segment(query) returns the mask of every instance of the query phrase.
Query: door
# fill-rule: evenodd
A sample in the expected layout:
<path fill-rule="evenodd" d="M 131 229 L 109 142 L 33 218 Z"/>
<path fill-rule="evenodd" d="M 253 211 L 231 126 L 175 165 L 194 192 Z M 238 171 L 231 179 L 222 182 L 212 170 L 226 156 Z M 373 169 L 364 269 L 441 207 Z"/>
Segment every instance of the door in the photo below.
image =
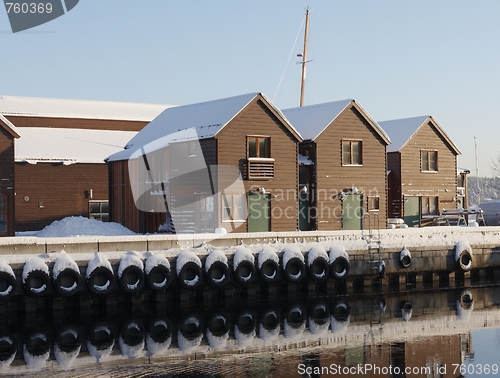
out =
<path fill-rule="evenodd" d="M 345 196 L 342 203 L 343 217 L 343 230 L 361 230 L 362 224 L 362 218 L 363 214 L 362 205 L 362 196 L 359 194 L 350 194 Z"/>
<path fill-rule="evenodd" d="M 248 197 L 248 232 L 266 232 L 270 231 L 270 195 L 266 194 L 250 194 Z"/>
<path fill-rule="evenodd" d="M 409 227 L 420 227 L 420 197 L 416 196 L 404 196 L 404 220 L 405 224 Z"/>

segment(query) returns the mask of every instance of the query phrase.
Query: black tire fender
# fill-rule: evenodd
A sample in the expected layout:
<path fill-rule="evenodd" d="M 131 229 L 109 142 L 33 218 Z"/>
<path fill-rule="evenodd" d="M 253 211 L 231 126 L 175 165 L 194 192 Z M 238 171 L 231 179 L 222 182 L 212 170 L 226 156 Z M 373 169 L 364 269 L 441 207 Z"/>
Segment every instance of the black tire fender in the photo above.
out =
<path fill-rule="evenodd" d="M 164 290 L 168 288 L 172 282 L 172 276 L 170 268 L 164 265 L 158 265 L 153 267 L 146 276 L 146 281 L 147 285 L 151 290 L 156 291 L 160 291 Z"/>
<path fill-rule="evenodd" d="M 86 281 L 88 289 L 94 294 L 99 295 L 105 295 L 109 293 L 112 289 L 112 285 L 114 280 L 114 275 L 111 270 L 104 266 L 99 266 L 93 270 L 87 278 Z"/>
<path fill-rule="evenodd" d="M 25 290 L 27 294 L 33 297 L 41 297 L 45 295 L 48 291 L 50 280 L 50 278 L 47 272 L 37 269 L 28 272 L 23 284 Z"/>
<path fill-rule="evenodd" d="M 16 290 L 17 286 L 17 282 L 16 277 L 9 273 L 4 271 L 0 271 L 0 300 L 7 300 L 13 296 Z"/>
<path fill-rule="evenodd" d="M 229 279 L 229 266 L 225 263 L 221 261 L 216 261 L 211 264 L 206 274 L 206 279 L 209 284 L 214 287 L 222 287 L 226 285 Z"/>
<path fill-rule="evenodd" d="M 124 269 L 118 281 L 121 288 L 124 292 L 129 293 L 135 293 L 139 292 L 142 288 L 144 284 L 144 271 L 139 267 L 135 265 L 130 265 Z"/>
<path fill-rule="evenodd" d="M 57 276 L 57 278 L 54 278 L 53 281 L 55 291 L 60 295 L 68 297 L 74 295 L 78 291 L 80 283 L 80 273 L 71 268 L 64 268 Z"/>
<path fill-rule="evenodd" d="M 201 282 L 202 269 L 199 265 L 192 261 L 187 261 L 182 267 L 178 274 L 178 280 L 180 286 L 186 289 L 192 290 L 196 289 L 200 286 Z"/>
<path fill-rule="evenodd" d="M 331 265 L 330 272 L 332 277 L 337 280 L 342 280 L 346 279 L 349 273 L 350 269 L 350 263 L 348 259 L 346 257 L 342 256 L 337 256 Z"/>

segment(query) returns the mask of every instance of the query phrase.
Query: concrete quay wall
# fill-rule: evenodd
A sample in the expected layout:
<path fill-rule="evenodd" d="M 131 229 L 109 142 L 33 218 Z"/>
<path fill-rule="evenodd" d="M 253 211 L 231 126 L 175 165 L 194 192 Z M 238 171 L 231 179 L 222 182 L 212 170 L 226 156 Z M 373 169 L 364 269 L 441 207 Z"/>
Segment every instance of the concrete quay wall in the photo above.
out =
<path fill-rule="evenodd" d="M 78 265 L 77 292 L 86 291 L 87 267 L 98 251 L 110 263 L 113 277 L 119 277 L 119 265 L 124 255 L 131 252 L 144 263 L 151 255 L 162 255 L 169 261 L 172 278 L 170 287 L 179 288 L 180 277 L 176 277 L 177 267 L 177 256 L 184 251 L 189 251 L 198 256 L 201 264 L 199 285 L 207 284 L 204 269 L 208 253 L 215 249 L 223 253 L 227 258 L 228 272 L 227 286 L 248 286 L 261 284 L 258 273 L 257 256 L 264 246 L 270 246 L 279 257 L 280 279 L 264 283 L 268 285 L 289 281 L 284 273 L 284 254 L 291 245 L 297 247 L 303 255 L 307 269 L 309 251 L 319 246 L 329 253 L 331 248 L 345 251 L 348 257 L 348 272 L 343 277 L 330 273 L 327 280 L 350 281 L 376 278 L 383 282 L 388 278 L 402 276 L 411 277 L 410 282 L 417 281 L 419 275 L 426 275 L 432 281 L 436 275 L 440 279 L 451 272 L 457 272 L 459 277 L 474 275 L 487 271 L 494 277 L 494 270 L 500 268 L 500 227 L 429 227 L 417 229 L 401 229 L 362 231 L 265 233 L 182 235 L 144 235 L 120 237 L 106 237 L 40 238 L 28 237 L 4 238 L 0 240 L 0 267 L 10 265 L 16 278 L 12 290 L 15 295 L 26 294 L 25 281 L 27 261 L 34 257 L 40 258 L 47 266 L 47 277 L 54 279 L 54 263 L 63 251 Z M 242 246 L 247 247 L 256 258 L 254 279 L 248 283 L 235 279 L 236 271 L 232 271 L 235 252 Z M 461 251 L 467 251 L 469 260 L 460 266 L 457 258 Z M 55 282 L 47 282 L 47 290 L 43 290 L 44 294 L 55 293 L 52 287 Z M 8 282 L 3 283 L 0 276 L 0 294 L 8 289 Z M 122 286 L 110 279 L 109 288 L 119 290 Z M 411 260 L 402 263 L 402 253 L 404 249 Z M 330 251 L 330 271 L 334 272 L 332 255 Z M 305 272 L 305 278 L 311 280 L 312 275 Z M 180 289 L 190 289 L 183 284 Z M 197 284 L 193 289 L 201 288 Z"/>

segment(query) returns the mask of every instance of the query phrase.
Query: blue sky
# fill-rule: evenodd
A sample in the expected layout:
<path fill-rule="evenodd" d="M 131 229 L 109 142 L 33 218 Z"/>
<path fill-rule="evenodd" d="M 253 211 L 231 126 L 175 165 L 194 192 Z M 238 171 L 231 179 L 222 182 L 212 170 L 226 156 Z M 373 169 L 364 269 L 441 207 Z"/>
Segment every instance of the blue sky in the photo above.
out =
<path fill-rule="evenodd" d="M 450 1 L 355 0 L 351 1 L 321 0 L 254 1 L 82 0 L 74 9 L 56 20 L 24 32 L 12 34 L 5 10 L 0 9 L 0 94 L 9 95 L 176 104 L 187 104 L 252 92 L 262 92 L 282 108 L 298 106 L 300 95 L 300 68 L 296 54 L 302 51 L 303 35 L 301 30 L 296 47 L 292 49 L 307 7 L 311 8 L 308 59 L 314 60 L 307 65 L 306 105 L 350 98 L 354 98 L 378 121 L 432 114 L 444 128 L 462 152 L 458 164 L 475 174 L 474 137 L 477 137 L 479 176 L 492 176 L 490 160 L 499 154 L 500 86 L 500 0 Z"/>

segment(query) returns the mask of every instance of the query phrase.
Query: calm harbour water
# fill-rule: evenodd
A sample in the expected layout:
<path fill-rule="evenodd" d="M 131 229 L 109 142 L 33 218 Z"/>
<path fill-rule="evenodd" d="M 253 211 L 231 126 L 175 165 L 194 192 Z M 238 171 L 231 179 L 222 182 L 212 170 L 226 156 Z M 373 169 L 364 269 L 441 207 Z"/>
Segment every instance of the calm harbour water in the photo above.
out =
<path fill-rule="evenodd" d="M 192 300 L 182 303 L 148 297 L 137 299 L 122 297 L 93 300 L 74 299 L 70 301 L 35 303 L 32 311 L 24 304 L 10 304 L 0 326 L 0 376 L 60 377 L 307 377 L 342 376 L 357 377 L 459 377 L 461 373 L 467 377 L 500 376 L 500 286 L 479 288 L 447 289 L 294 299 L 279 297 L 266 300 L 250 300 L 228 303 L 214 301 L 201 305 Z"/>

